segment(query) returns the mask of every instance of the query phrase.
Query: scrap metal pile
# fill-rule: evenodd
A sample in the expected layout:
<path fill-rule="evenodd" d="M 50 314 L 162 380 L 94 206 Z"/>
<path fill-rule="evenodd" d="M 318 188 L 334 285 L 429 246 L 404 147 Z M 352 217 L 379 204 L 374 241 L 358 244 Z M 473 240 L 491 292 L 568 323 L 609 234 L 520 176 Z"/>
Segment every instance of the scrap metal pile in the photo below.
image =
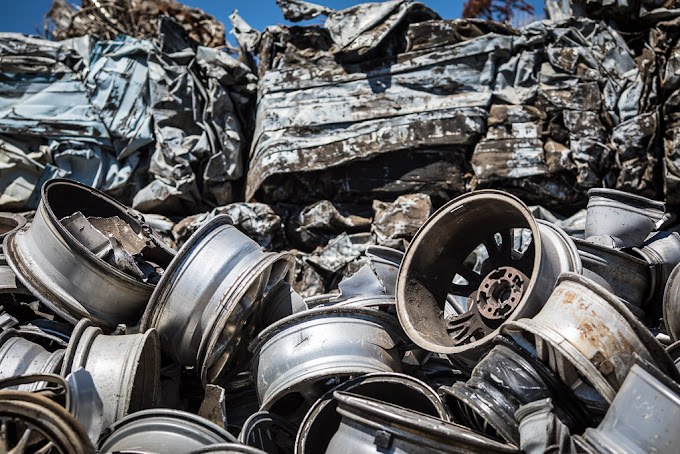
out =
<path fill-rule="evenodd" d="M 326 16 L 323 26 L 270 26 L 260 34 L 235 13 L 230 16 L 239 49 L 224 49 L 224 26 L 201 11 L 167 0 L 84 0 L 80 9 L 56 0 L 46 18 L 52 40 L 0 32 L 0 210 L 0 418 L 0 453 L 336 453 L 677 452 L 680 444 L 680 239 L 677 216 L 680 160 L 676 137 L 680 76 L 679 12 L 674 2 L 548 2 L 549 19 L 520 28 L 482 20 L 444 20 L 421 3 L 399 0 L 361 5 L 338 11 L 297 0 L 277 0 L 289 21 Z"/>

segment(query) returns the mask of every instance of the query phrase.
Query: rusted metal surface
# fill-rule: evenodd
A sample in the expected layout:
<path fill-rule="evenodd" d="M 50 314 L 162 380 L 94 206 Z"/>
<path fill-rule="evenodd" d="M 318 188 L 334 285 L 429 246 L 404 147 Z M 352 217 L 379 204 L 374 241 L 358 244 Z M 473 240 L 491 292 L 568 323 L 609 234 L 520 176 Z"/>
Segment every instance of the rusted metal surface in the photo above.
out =
<path fill-rule="evenodd" d="M 421 227 L 406 252 L 397 281 L 397 307 L 399 318 L 410 338 L 424 349 L 450 355 L 468 367 L 473 366 L 484 353 L 490 349 L 493 336 L 498 333 L 502 322 L 536 314 L 550 293 L 559 274 L 568 271 L 581 272 L 581 263 L 574 245 L 566 234 L 550 224 L 538 224 L 523 203 L 515 198 L 497 191 L 486 190 L 459 197 L 442 207 Z"/>
<path fill-rule="evenodd" d="M 657 117 L 640 111 L 641 74 L 623 38 L 614 30 L 580 18 L 568 25 L 557 23 L 536 23 L 519 31 L 480 26 L 474 39 L 460 40 L 459 25 L 443 21 L 413 22 L 409 27 L 411 48 L 398 50 L 398 56 L 377 58 L 361 66 L 345 61 L 352 58 L 342 52 L 328 28 L 286 29 L 279 28 L 266 30 L 261 43 L 260 84 L 257 123 L 252 148 L 247 198 L 253 196 L 263 184 L 262 196 L 270 198 L 276 194 L 264 183 L 275 173 L 297 179 L 296 173 L 347 165 L 348 161 L 406 149 L 423 150 L 438 146 L 473 151 L 471 163 L 475 179 L 458 187 L 509 187 L 534 200 L 568 203 L 577 202 L 588 188 L 620 175 L 617 185 L 623 189 L 655 191 L 650 171 L 656 164 L 643 145 L 636 151 L 627 146 L 630 142 L 647 143 Z M 483 110 L 467 117 L 478 122 L 477 128 L 459 130 L 457 136 L 441 136 L 457 127 L 446 117 L 427 118 L 434 112 L 444 113 L 454 105 L 461 110 L 473 106 Z M 426 27 L 450 38 L 439 41 L 418 37 Z M 373 139 L 362 139 L 367 129 L 380 137 L 380 149 L 374 150 Z M 309 104 L 323 88 L 323 109 Z M 566 39 L 589 50 L 576 55 Z M 576 71 L 578 63 L 592 72 L 584 79 Z M 403 130 L 400 144 L 391 139 L 394 130 Z M 609 58 L 615 63 L 605 69 L 596 62 Z M 433 130 L 419 123 L 424 119 L 440 126 Z M 311 50 L 296 47 L 302 41 L 312 43 Z M 491 105 L 491 93 L 504 102 Z M 621 168 L 612 159 L 615 153 L 620 158 Z M 289 51 L 298 52 L 299 58 L 292 59 Z M 411 120 L 415 108 L 422 114 Z M 416 128 L 423 129 L 419 135 L 410 133 Z M 279 185 L 286 179 L 273 178 Z M 575 97 L 567 88 L 573 86 Z"/>
<path fill-rule="evenodd" d="M 62 41 L 0 33 L 0 209 L 23 213 L 0 213 L 0 240 L 5 236 L 0 265 L 0 375 L 5 383 L 61 406 L 62 429 L 29 433 L 29 450 L 20 440 L 27 423 L 38 430 L 54 408 L 31 407 L 40 420 L 2 413 L 0 439 L 32 453 L 52 438 L 55 451 L 100 452 L 349 452 L 429 452 L 650 451 L 671 439 L 667 428 L 680 425 L 673 399 L 680 376 L 678 283 L 680 159 L 678 155 L 679 45 L 677 2 L 548 0 L 546 20 L 519 27 L 477 19 L 443 19 L 422 3 L 397 0 L 333 9 L 300 0 L 277 0 L 286 18 L 295 21 L 317 18 L 317 25 L 277 25 L 256 31 L 235 11 L 229 16 L 239 48 L 224 47 L 223 25 L 201 11 L 167 0 L 84 0 L 80 9 L 56 0 L 47 17 L 52 36 Z M 643 360 L 662 370 L 650 380 L 633 365 Z M 81 446 L 62 444 L 62 432 Z"/>
<path fill-rule="evenodd" d="M 523 319 L 507 323 L 503 329 L 507 333 L 519 332 L 525 334 L 535 346 L 538 356 L 550 365 L 571 388 L 592 386 L 610 404 L 638 356 L 646 360 L 657 364 L 669 375 L 678 377 L 676 368 L 659 343 L 641 323 L 621 302 L 599 285 L 588 279 L 573 273 L 565 273 L 560 278 L 554 291 L 539 313 L 533 319 Z"/>

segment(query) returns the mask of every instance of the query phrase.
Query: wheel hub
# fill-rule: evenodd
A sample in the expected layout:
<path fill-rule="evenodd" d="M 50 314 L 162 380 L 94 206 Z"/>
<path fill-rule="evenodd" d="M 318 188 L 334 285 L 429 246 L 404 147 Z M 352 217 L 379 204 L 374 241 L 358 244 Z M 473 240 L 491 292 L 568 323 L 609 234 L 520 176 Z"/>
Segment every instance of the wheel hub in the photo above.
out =
<path fill-rule="evenodd" d="M 492 270 L 483 280 L 476 295 L 476 303 L 480 313 L 484 318 L 494 320 L 505 319 L 516 308 L 525 292 L 529 278 L 516 268 L 505 266 Z"/>

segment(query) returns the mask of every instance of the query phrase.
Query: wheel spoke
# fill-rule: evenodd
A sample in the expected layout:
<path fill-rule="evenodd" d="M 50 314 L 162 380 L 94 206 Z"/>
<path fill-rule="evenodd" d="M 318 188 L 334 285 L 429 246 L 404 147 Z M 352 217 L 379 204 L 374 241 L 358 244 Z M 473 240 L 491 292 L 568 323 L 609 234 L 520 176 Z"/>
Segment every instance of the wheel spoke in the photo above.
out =
<path fill-rule="evenodd" d="M 496 242 L 495 235 L 491 237 L 484 240 L 482 244 L 483 244 L 487 251 L 489 258 L 493 261 L 501 257 L 503 252 L 502 247 L 503 249 L 503 244 L 500 245 Z"/>
<path fill-rule="evenodd" d="M 462 314 L 468 311 L 467 307 L 468 309 L 469 302 L 466 302 L 464 307 L 460 304 L 462 303 L 456 299 L 456 296 L 450 293 L 447 297 L 447 304 L 448 304 L 453 307 L 454 311 L 458 314 Z"/>
<path fill-rule="evenodd" d="M 51 452 L 54 447 L 54 446 L 53 442 L 49 442 L 49 443 L 35 453 L 36 454 L 47 454 Z"/>
<path fill-rule="evenodd" d="M 511 229 L 506 229 L 501 232 L 500 233 L 502 241 L 501 250 L 502 248 L 502 254 L 505 259 L 511 258 L 511 254 L 514 249 L 514 228 L 509 228 Z"/>
<path fill-rule="evenodd" d="M 476 288 L 481 284 L 482 276 L 473 270 L 464 265 L 456 268 L 456 273 L 463 277 L 467 281 L 469 286 Z"/>
<path fill-rule="evenodd" d="M 466 297 L 469 298 L 477 289 L 477 287 L 472 285 L 468 283 L 469 284 L 451 284 L 449 290 L 449 294 L 456 296 Z"/>
<path fill-rule="evenodd" d="M 483 336 L 494 330 L 486 326 L 483 322 L 475 304 L 469 311 L 460 315 L 452 317 L 448 320 L 447 327 L 447 331 L 457 345 L 465 343 L 469 343 L 471 338 L 479 335 Z"/>
<path fill-rule="evenodd" d="M 16 445 L 10 450 L 10 454 L 21 454 L 25 452 L 28 445 L 29 440 L 32 434 L 32 429 L 28 426 L 22 435 L 22 436 Z"/>
<path fill-rule="evenodd" d="M 8 454 L 8 443 L 7 436 L 8 438 L 7 429 L 7 419 L 2 417 L 2 421 L 0 425 L 0 454 Z"/>
<path fill-rule="evenodd" d="M 531 272 L 533 269 L 535 255 L 536 251 L 535 247 L 535 243 L 532 238 L 526 249 L 521 256 L 517 257 L 514 264 L 516 267 L 518 269 L 531 278 Z"/>

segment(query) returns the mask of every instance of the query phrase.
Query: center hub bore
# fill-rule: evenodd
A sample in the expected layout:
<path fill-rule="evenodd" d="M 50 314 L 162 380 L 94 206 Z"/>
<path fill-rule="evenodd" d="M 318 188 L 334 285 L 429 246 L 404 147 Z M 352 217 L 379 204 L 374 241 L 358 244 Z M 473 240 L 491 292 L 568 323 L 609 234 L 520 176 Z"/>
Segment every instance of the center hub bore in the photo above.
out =
<path fill-rule="evenodd" d="M 512 267 L 500 267 L 489 272 L 482 282 L 477 293 L 476 301 L 479 312 L 484 318 L 493 320 L 504 319 L 512 312 L 519 303 L 526 289 L 529 278 L 520 271 Z"/>

